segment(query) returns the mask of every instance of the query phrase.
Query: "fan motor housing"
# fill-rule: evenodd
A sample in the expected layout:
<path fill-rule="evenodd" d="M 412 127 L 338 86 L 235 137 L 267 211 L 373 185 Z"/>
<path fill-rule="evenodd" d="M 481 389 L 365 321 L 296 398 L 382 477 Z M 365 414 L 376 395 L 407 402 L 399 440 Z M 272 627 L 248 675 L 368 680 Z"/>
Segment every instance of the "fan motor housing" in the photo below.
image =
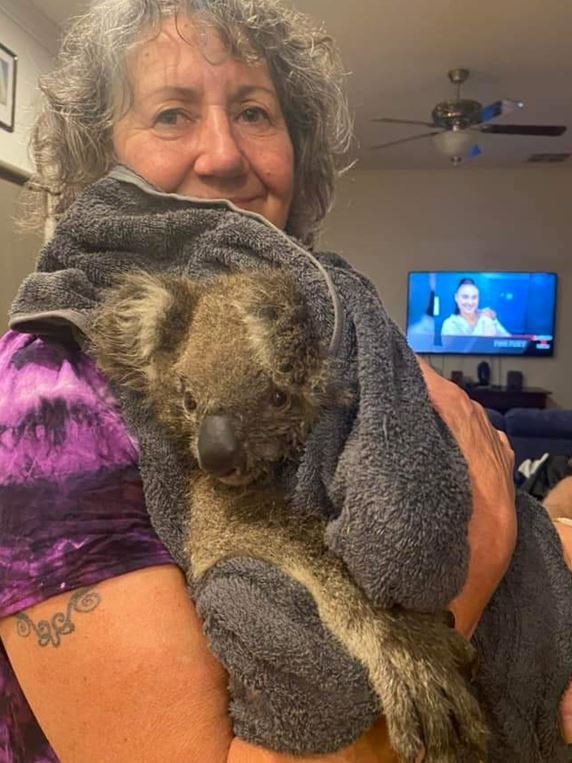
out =
<path fill-rule="evenodd" d="M 463 99 L 461 100 L 439 102 L 432 112 L 432 118 L 435 125 L 447 129 L 452 129 L 456 127 L 463 129 L 480 122 L 480 116 L 482 108 L 482 104 L 476 101 Z"/>

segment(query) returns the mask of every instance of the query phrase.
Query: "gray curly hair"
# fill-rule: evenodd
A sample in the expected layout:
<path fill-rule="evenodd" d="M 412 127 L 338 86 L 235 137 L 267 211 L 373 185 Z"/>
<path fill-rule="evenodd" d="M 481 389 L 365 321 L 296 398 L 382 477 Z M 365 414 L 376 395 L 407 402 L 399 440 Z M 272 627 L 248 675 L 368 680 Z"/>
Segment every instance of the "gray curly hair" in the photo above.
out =
<path fill-rule="evenodd" d="M 232 55 L 248 62 L 265 59 L 276 89 L 295 151 L 295 192 L 286 231 L 308 245 L 312 244 L 322 221 L 332 205 L 336 177 L 344 168 L 342 164 L 351 142 L 352 124 L 343 88 L 344 73 L 338 51 L 331 38 L 304 15 L 284 7 L 279 0 L 95 0 L 86 14 L 75 19 L 63 40 L 57 66 L 54 71 L 39 80 L 44 104 L 34 126 L 31 138 L 31 155 L 35 170 L 29 190 L 39 192 L 42 201 L 40 215 L 58 218 L 86 185 L 102 177 L 113 166 L 112 127 L 118 116 L 118 102 L 123 110 L 129 108 L 131 94 L 125 65 L 128 51 L 145 35 L 156 35 L 163 18 L 198 14 L 217 29 Z"/>

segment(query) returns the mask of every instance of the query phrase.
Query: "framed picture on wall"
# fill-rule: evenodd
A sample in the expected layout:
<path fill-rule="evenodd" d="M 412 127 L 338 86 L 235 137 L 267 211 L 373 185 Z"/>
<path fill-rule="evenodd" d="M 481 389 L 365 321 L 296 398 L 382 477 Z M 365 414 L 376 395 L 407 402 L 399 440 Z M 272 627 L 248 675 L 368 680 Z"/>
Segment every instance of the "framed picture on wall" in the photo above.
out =
<path fill-rule="evenodd" d="M 10 132 L 14 131 L 15 119 L 16 87 L 17 71 L 17 56 L 0 42 L 0 127 Z"/>

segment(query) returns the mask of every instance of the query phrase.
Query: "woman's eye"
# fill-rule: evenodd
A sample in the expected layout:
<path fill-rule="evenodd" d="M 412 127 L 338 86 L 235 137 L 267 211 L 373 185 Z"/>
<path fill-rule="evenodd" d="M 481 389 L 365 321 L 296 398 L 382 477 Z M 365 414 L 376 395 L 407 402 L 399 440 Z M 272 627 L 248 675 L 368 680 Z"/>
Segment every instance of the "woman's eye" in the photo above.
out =
<path fill-rule="evenodd" d="M 278 389 L 274 389 L 271 394 L 271 402 L 274 407 L 283 409 L 287 407 L 290 402 L 290 398 L 288 394 L 283 391 Z"/>
<path fill-rule="evenodd" d="M 183 396 L 183 407 L 186 413 L 190 413 L 194 412 L 197 408 L 197 404 L 195 400 L 189 392 L 185 392 Z"/>
<path fill-rule="evenodd" d="M 185 113 L 178 109 L 168 109 L 158 114 L 155 120 L 155 125 L 168 126 L 182 126 L 188 119 Z"/>
<path fill-rule="evenodd" d="M 241 112 L 240 117 L 243 121 L 249 124 L 259 124 L 268 123 L 270 120 L 268 113 L 263 109 L 259 107 L 248 107 Z"/>

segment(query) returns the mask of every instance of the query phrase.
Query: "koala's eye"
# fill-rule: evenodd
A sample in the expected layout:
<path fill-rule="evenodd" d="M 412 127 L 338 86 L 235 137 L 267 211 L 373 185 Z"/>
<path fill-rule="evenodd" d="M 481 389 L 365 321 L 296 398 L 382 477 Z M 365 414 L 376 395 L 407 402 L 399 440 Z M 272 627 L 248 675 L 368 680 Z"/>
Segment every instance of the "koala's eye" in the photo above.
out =
<path fill-rule="evenodd" d="M 285 392 L 279 389 L 274 389 L 271 394 L 271 402 L 274 407 L 282 409 L 286 408 L 290 404 L 290 399 L 289 395 Z"/>
<path fill-rule="evenodd" d="M 197 408 L 197 404 L 193 396 L 189 392 L 185 392 L 183 396 L 183 407 L 186 413 L 190 413 L 194 412 Z"/>

